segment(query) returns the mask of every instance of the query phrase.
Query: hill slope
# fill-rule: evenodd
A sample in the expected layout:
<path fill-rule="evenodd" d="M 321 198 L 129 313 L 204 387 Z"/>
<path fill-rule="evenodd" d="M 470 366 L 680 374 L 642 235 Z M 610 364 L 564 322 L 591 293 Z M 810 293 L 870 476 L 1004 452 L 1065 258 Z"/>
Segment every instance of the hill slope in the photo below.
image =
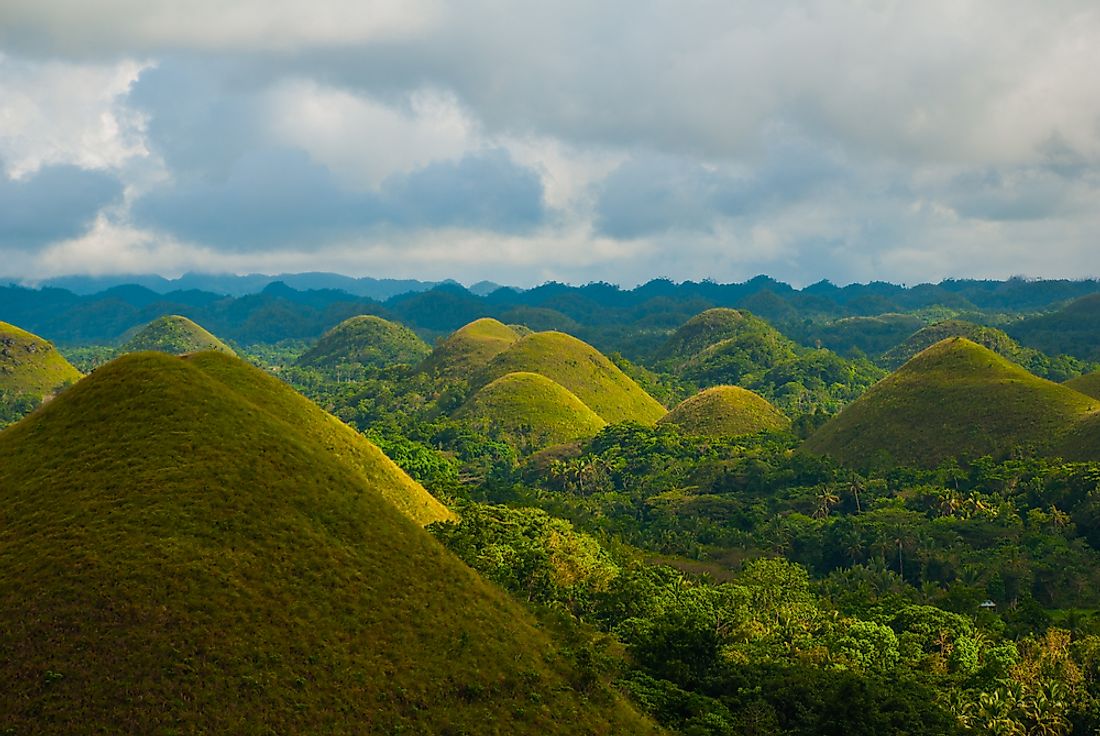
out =
<path fill-rule="evenodd" d="M 695 359 L 710 348 L 712 353 L 717 345 L 724 344 L 727 351 L 732 347 L 736 347 L 748 355 L 755 364 L 774 364 L 780 357 L 785 358 L 793 355 L 793 342 L 783 336 L 766 322 L 746 311 L 724 308 L 713 308 L 700 313 L 686 322 L 672 334 L 658 352 L 657 359 L 670 367 L 681 366 Z"/>
<path fill-rule="evenodd" d="M 7 323 L 0 322 L 0 395 L 11 397 L 29 397 L 39 401 L 63 385 L 79 380 L 81 374 L 46 340 Z"/>
<path fill-rule="evenodd" d="M 1018 445 L 1046 451 L 1099 403 L 1065 387 L 1037 377 L 990 350 L 963 338 L 949 338 L 928 348 L 875 386 L 814 433 L 805 444 L 806 450 L 833 455 L 842 462 L 859 465 L 877 461 L 885 455 L 900 463 L 931 467 L 950 457 L 1002 456 Z"/>
<path fill-rule="evenodd" d="M 718 386 L 704 390 L 685 400 L 661 419 L 659 423 L 676 425 L 688 433 L 709 436 L 734 436 L 770 430 L 781 430 L 790 426 L 789 419 L 762 397 L 748 390 L 734 386 Z"/>
<path fill-rule="evenodd" d="M 495 357 L 479 376 L 478 383 L 482 385 L 510 373 L 519 372 L 537 373 L 556 382 L 570 391 L 604 420 L 609 423 L 630 420 L 652 425 L 667 411 L 636 383 L 596 349 L 581 340 L 560 332 L 541 332 L 526 336 Z"/>
<path fill-rule="evenodd" d="M 481 318 L 462 327 L 437 346 L 421 365 L 422 370 L 452 378 L 468 378 L 479 369 L 520 339 L 520 335 L 512 328 L 492 318 Z"/>
<path fill-rule="evenodd" d="M 1088 396 L 1095 398 L 1100 399 L 1100 371 L 1090 373 L 1076 377 L 1065 382 L 1064 385 Z"/>
<path fill-rule="evenodd" d="M 920 352 L 940 341 L 952 337 L 962 337 L 987 348 L 1026 367 L 1022 349 L 1014 340 L 1001 330 L 962 320 L 950 319 L 922 327 L 896 346 L 882 354 L 881 363 L 891 369 L 896 369 Z"/>
<path fill-rule="evenodd" d="M 431 348 L 409 328 L 372 315 L 361 315 L 347 319 L 326 332 L 315 345 L 298 359 L 298 366 L 329 367 L 342 363 L 355 363 L 381 367 L 398 364 L 417 364 L 431 352 Z"/>
<path fill-rule="evenodd" d="M 464 418 L 483 431 L 500 436 L 522 452 L 528 453 L 550 446 L 592 437 L 607 423 L 567 389 L 550 379 L 531 372 L 513 372 L 498 378 L 476 392 L 454 415 L 458 418 Z"/>
<path fill-rule="evenodd" d="M 1050 355 L 1065 353 L 1085 360 L 1100 361 L 1100 294 L 1092 294 L 1072 301 L 1060 310 L 1047 314 L 1022 320 L 1007 327 L 1006 331 L 1023 345 L 1038 349 Z"/>
<path fill-rule="evenodd" d="M 238 371 L 224 358 L 189 361 L 143 352 L 107 364 L 31 417 L 0 435 L 0 650 L 5 696 L 0 701 L 0 730 L 16 733 L 643 733 L 651 730 L 637 714 L 604 690 L 584 698 L 570 684 L 579 680 L 522 608 L 476 575 L 380 495 L 384 468 L 371 480 L 330 453 L 324 439 L 300 430 L 239 392 L 255 388 L 249 371 Z"/>
<path fill-rule="evenodd" d="M 154 320 L 142 328 L 121 346 L 120 351 L 126 353 L 145 351 L 155 351 L 178 355 L 211 350 L 231 355 L 236 355 L 233 350 L 212 334 L 188 318 L 177 315 L 168 315 Z"/>

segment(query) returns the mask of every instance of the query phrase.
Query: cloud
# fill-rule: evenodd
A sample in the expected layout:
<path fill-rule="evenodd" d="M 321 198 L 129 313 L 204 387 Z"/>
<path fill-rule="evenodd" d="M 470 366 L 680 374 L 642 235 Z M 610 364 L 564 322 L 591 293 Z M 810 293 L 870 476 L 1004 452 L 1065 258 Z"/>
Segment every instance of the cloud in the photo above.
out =
<path fill-rule="evenodd" d="M 34 250 L 50 242 L 73 237 L 84 231 L 93 221 L 101 209 L 120 200 L 122 193 L 122 185 L 119 180 L 106 173 L 85 170 L 69 165 L 45 166 L 23 179 L 13 180 L 0 173 L 0 247 L 21 250 Z"/>

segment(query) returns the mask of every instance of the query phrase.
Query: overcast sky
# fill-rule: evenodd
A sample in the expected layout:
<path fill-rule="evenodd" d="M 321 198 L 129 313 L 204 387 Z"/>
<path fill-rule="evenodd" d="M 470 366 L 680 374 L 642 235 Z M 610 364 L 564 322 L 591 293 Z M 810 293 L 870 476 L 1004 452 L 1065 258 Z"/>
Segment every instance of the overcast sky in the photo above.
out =
<path fill-rule="evenodd" d="M 801 285 L 819 280 L 916 282 L 947 277 L 1100 276 L 1100 8 L 1094 0 L 1031 2 L 1009 0 L 670 2 L 355 0 L 2 0 L 0 18 L 0 274 L 31 279 L 69 273 L 336 271 L 353 275 L 490 280 L 526 286 L 548 280 L 638 283 L 652 278 L 738 280 L 764 273 Z"/>

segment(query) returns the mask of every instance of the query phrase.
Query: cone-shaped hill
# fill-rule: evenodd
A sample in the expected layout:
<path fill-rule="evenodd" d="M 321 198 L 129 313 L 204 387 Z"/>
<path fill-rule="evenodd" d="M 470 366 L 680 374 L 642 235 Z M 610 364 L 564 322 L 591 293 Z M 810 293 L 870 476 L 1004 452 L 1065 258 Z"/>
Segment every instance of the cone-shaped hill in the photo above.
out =
<path fill-rule="evenodd" d="M 1100 399 L 1100 371 L 1096 371 L 1091 373 L 1076 377 L 1065 382 L 1064 385 L 1086 395 L 1095 398 Z"/>
<path fill-rule="evenodd" d="M 0 322 L 0 397 L 26 397 L 39 401 L 64 385 L 76 382 L 81 376 L 80 372 L 65 359 L 48 341 L 7 323 Z"/>
<path fill-rule="evenodd" d="M 204 351 L 216 351 L 235 356 L 234 351 L 215 336 L 188 318 L 177 315 L 167 315 L 159 318 L 144 326 L 121 346 L 120 352 L 127 353 L 146 351 L 154 351 L 177 355 L 181 355 Z"/>
<path fill-rule="evenodd" d="M 472 374 L 485 366 L 497 355 L 503 352 L 520 339 L 520 335 L 512 328 L 492 318 L 481 318 L 466 325 L 453 333 L 435 348 L 420 366 L 422 370 L 453 378 L 470 378 Z"/>
<path fill-rule="evenodd" d="M 675 425 L 688 433 L 714 437 L 733 436 L 786 429 L 791 425 L 789 419 L 765 399 L 752 391 L 736 386 L 717 386 L 702 391 L 682 402 L 661 419 L 659 423 Z"/>
<path fill-rule="evenodd" d="M 949 338 L 924 350 L 821 427 L 805 443 L 806 450 L 831 455 L 848 464 L 863 465 L 885 461 L 931 467 L 950 457 L 1003 456 L 1018 445 L 1052 453 L 1060 439 L 1091 411 L 1100 408 L 1100 402 L 1058 384 L 1037 377 L 999 355 L 964 338 Z"/>
<path fill-rule="evenodd" d="M 544 376 L 528 372 L 515 372 L 504 375 L 481 388 L 455 413 L 456 417 L 467 419 L 479 429 L 501 437 L 522 452 L 529 453 L 550 446 L 593 437 L 607 423 L 566 388 Z"/>
<path fill-rule="evenodd" d="M 666 367 L 701 385 L 716 385 L 737 383 L 751 375 L 758 375 L 783 362 L 793 360 L 797 355 L 795 344 L 762 319 L 742 310 L 718 308 L 708 310 L 694 317 L 678 329 L 668 340 L 659 352 L 659 358 Z"/>
<path fill-rule="evenodd" d="M 541 332 L 525 336 L 494 358 L 479 376 L 477 383 L 483 385 L 510 373 L 519 372 L 537 373 L 563 386 L 608 423 L 631 420 L 651 425 L 666 413 L 666 409 L 596 349 L 577 338 L 558 332 Z"/>
<path fill-rule="evenodd" d="M 431 352 L 431 348 L 409 328 L 372 315 L 361 315 L 347 319 L 326 332 L 313 347 L 298 359 L 298 365 L 313 367 L 330 367 L 343 363 L 357 363 L 365 365 L 382 367 L 398 364 L 417 364 Z"/>
<path fill-rule="evenodd" d="M 962 337 L 987 348 L 1027 368 L 1031 368 L 1030 362 L 1039 352 L 1023 348 L 1002 330 L 962 320 L 946 320 L 922 327 L 901 343 L 882 355 L 881 364 L 891 369 L 896 369 L 920 352 L 942 340 L 953 337 Z"/>
<path fill-rule="evenodd" d="M 521 606 L 470 570 L 384 497 L 382 486 L 396 481 L 389 465 L 361 473 L 329 450 L 327 437 L 316 437 L 275 408 L 252 400 L 263 382 L 228 358 L 203 356 L 187 360 L 149 352 L 120 357 L 0 435 L 0 675 L 0 731 L 16 733 L 645 733 L 653 728 L 612 693 L 580 695 L 571 684 L 580 680 Z"/>
<path fill-rule="evenodd" d="M 676 330 L 661 347 L 657 355 L 658 359 L 679 362 L 687 361 L 707 348 L 726 340 L 750 336 L 756 333 L 767 333 L 775 330 L 764 321 L 746 311 L 727 308 L 711 308 L 693 317 Z"/>

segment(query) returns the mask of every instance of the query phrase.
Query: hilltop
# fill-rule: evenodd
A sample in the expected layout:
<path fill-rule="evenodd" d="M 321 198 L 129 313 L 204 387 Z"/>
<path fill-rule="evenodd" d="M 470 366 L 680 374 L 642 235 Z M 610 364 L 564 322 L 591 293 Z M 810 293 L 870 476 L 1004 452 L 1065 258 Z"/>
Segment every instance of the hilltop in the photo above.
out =
<path fill-rule="evenodd" d="M 12 325 L 0 321 L 0 395 L 11 397 L 23 396 L 32 397 L 39 401 L 60 387 L 78 380 L 82 375 L 48 341 Z"/>
<path fill-rule="evenodd" d="M 158 318 L 144 326 L 121 346 L 120 352 L 127 353 L 146 351 L 154 351 L 177 355 L 206 351 L 216 351 L 231 355 L 236 355 L 232 349 L 208 331 L 188 318 L 178 315 L 169 315 Z"/>
<path fill-rule="evenodd" d="M 550 446 L 592 437 L 607 423 L 566 388 L 544 376 L 528 372 L 513 372 L 496 379 L 480 389 L 455 413 L 454 417 L 469 420 L 472 425 L 495 436 L 499 436 L 522 452 L 528 453 Z"/>
<path fill-rule="evenodd" d="M 1073 378 L 1065 382 L 1064 385 L 1088 396 L 1095 398 L 1100 399 L 1100 371 L 1094 371 L 1094 372 Z"/>
<path fill-rule="evenodd" d="M 422 370 L 452 378 L 469 378 L 474 372 L 488 364 L 495 356 L 503 352 L 521 338 L 517 331 L 495 319 L 489 318 L 480 318 L 458 329 L 436 347 L 420 366 Z"/>
<path fill-rule="evenodd" d="M 1100 294 L 1092 294 L 1072 301 L 1061 309 L 1044 315 L 1024 319 L 1007 327 L 1006 331 L 1022 344 L 1042 351 L 1048 354 L 1068 354 L 1084 360 L 1100 361 Z"/>
<path fill-rule="evenodd" d="M 832 455 L 846 464 L 865 465 L 889 459 L 899 464 L 933 466 L 950 457 L 1004 456 L 1018 446 L 1046 452 L 1086 414 L 1100 406 L 1096 401 L 1063 386 L 1037 377 L 993 351 L 964 338 L 947 338 L 920 353 L 895 372 L 878 383 L 813 434 L 804 445 L 808 451 Z"/>
<path fill-rule="evenodd" d="M 955 337 L 966 338 L 1026 367 L 1027 354 L 1036 351 L 1024 351 L 1008 334 L 1001 330 L 958 319 L 949 319 L 922 327 L 899 344 L 884 353 L 881 358 L 881 363 L 892 370 L 899 367 L 920 352 L 944 339 Z"/>
<path fill-rule="evenodd" d="M 766 364 L 793 355 L 793 342 L 783 336 L 764 320 L 746 311 L 726 308 L 713 308 L 696 315 L 681 326 L 668 338 L 657 354 L 657 359 L 667 365 L 682 367 L 690 361 L 697 360 L 701 354 L 708 350 L 712 352 L 721 344 L 725 350 L 736 348 L 749 354 L 755 363 Z"/>
<path fill-rule="evenodd" d="M 383 463 L 365 470 L 329 451 L 330 438 L 298 426 L 288 394 L 269 403 L 261 374 L 226 356 L 206 354 L 187 360 L 143 352 L 109 363 L 0 437 L 0 528 L 5 529 L 0 555 L 0 678 L 5 684 L 0 730 L 18 733 L 134 732 L 277 733 L 647 733 L 654 728 L 598 682 L 583 695 L 574 688 L 581 679 L 520 605 L 464 565 L 382 495 L 400 471 Z"/>
<path fill-rule="evenodd" d="M 299 358 L 298 365 L 313 367 L 330 367 L 343 363 L 356 363 L 365 365 L 383 367 L 396 364 L 417 364 L 431 352 L 431 348 L 409 328 L 373 315 L 360 315 L 345 320 L 326 332 L 315 345 Z"/>
<path fill-rule="evenodd" d="M 651 425 L 666 413 L 665 409 L 606 357 L 590 345 L 572 336 L 557 332 L 540 332 L 523 337 L 493 359 L 480 375 L 478 383 L 483 385 L 510 373 L 519 372 L 537 373 L 556 382 L 567 389 L 608 423 L 630 420 Z"/>
<path fill-rule="evenodd" d="M 718 386 L 704 390 L 685 400 L 661 419 L 658 423 L 676 425 L 687 433 L 708 436 L 735 436 L 771 430 L 781 430 L 790 427 L 789 419 L 765 399 L 752 391 L 736 386 Z"/>

